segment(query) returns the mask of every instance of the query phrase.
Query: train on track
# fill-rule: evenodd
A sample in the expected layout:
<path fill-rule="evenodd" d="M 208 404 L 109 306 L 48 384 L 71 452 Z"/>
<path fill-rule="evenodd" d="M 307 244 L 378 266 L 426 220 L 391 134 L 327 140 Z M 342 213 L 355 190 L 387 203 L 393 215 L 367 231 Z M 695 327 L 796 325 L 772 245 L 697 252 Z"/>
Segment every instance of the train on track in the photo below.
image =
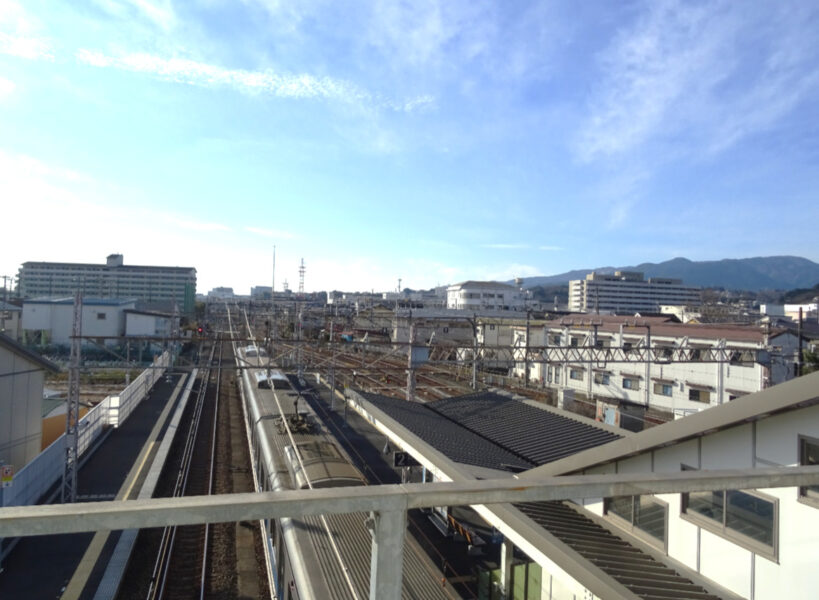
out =
<path fill-rule="evenodd" d="M 274 365 L 263 349 L 254 344 L 235 349 L 236 361 L 241 373 L 241 383 L 250 435 L 251 455 L 257 491 L 275 491 L 340 486 L 366 485 L 366 480 L 335 441 L 302 392 L 295 388 L 290 379 Z M 337 598 L 363 599 L 368 597 L 371 543 L 371 535 L 365 524 L 367 514 L 353 513 L 271 520 L 264 523 L 264 541 L 267 564 L 275 598 L 290 600 Z M 443 590 L 428 561 L 408 537 L 404 554 L 404 594 L 416 598 L 454 598 L 451 588 Z"/>

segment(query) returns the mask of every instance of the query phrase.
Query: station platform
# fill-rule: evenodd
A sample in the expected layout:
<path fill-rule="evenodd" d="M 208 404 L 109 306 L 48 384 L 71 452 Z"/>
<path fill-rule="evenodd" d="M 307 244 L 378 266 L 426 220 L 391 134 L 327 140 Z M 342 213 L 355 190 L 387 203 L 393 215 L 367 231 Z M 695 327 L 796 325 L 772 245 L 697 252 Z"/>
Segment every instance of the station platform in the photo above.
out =
<path fill-rule="evenodd" d="M 175 405 L 179 402 L 189 374 L 168 374 L 156 382 L 148 396 L 143 399 L 124 423 L 108 432 L 87 455 L 82 457 L 77 478 L 77 491 L 80 502 L 136 498 L 148 474 L 162 439 L 165 435 Z M 112 553 L 122 532 L 91 533 L 21 538 L 10 554 L 4 559 L 0 576 L 0 598 L 19 599 L 93 599 Z M 59 482 L 52 493 L 59 501 Z"/>

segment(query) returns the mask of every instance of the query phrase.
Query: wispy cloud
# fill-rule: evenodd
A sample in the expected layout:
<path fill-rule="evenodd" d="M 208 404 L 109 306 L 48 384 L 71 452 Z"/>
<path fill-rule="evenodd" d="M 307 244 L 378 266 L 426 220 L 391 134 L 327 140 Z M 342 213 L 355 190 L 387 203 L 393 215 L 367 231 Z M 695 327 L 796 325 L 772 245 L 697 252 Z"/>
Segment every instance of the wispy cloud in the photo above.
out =
<path fill-rule="evenodd" d="M 560 251 L 564 250 L 564 248 L 559 246 L 547 245 L 543 245 L 538 247 L 539 250 L 546 251 Z"/>
<path fill-rule="evenodd" d="M 482 247 L 492 249 L 516 250 L 517 249 L 527 249 L 531 247 L 527 244 L 521 243 L 494 243 L 490 244 L 483 244 Z"/>
<path fill-rule="evenodd" d="M 433 101 L 430 97 L 424 96 L 403 102 L 380 99 L 350 81 L 329 77 L 317 77 L 307 74 L 297 74 L 277 73 L 271 70 L 255 71 L 240 69 L 228 69 L 220 66 L 183 58 L 167 58 L 145 53 L 136 53 L 114 56 L 87 49 L 80 49 L 74 54 L 78 61 L 95 67 L 110 68 L 153 75 L 168 81 L 204 87 L 226 86 L 245 93 L 264 93 L 283 98 L 332 100 L 350 104 L 387 108 L 409 112 L 430 105 Z"/>
<path fill-rule="evenodd" d="M 578 134 L 575 149 L 581 160 L 588 161 L 628 153 L 651 141 L 668 139 L 675 147 L 687 141 L 691 148 L 721 151 L 748 136 L 767 129 L 819 88 L 819 69 L 815 32 L 819 22 L 815 5 L 798 1 L 756 6 L 751 11 L 742 3 L 690 3 L 670 0 L 648 3 L 648 9 L 631 26 L 620 31 L 598 59 L 602 72 L 600 84 L 591 97 L 585 121 Z M 748 47 L 754 47 L 753 65 L 749 63 Z"/>
<path fill-rule="evenodd" d="M 0 54 L 10 55 L 32 60 L 36 59 L 49 60 L 53 58 L 51 50 L 51 42 L 42 33 L 42 27 L 37 19 L 26 13 L 21 4 L 14 0 L 0 0 Z"/>
<path fill-rule="evenodd" d="M 268 238 L 283 239 L 296 239 L 298 236 L 294 233 L 283 230 L 277 230 L 254 227 L 245 227 L 244 230 L 248 232 Z"/>

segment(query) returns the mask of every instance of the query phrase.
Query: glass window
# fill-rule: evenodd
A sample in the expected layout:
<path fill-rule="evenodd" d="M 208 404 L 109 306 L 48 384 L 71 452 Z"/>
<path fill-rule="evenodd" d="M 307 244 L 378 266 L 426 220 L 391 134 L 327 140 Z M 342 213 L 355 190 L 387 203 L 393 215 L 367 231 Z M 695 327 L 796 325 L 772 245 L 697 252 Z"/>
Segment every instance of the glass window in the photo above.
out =
<path fill-rule="evenodd" d="M 602 385 L 609 385 L 610 381 L 610 374 L 598 372 L 594 374 L 594 383 Z"/>
<path fill-rule="evenodd" d="M 682 513 L 690 520 L 714 532 L 753 550 L 776 558 L 777 546 L 778 508 L 776 499 L 753 491 L 737 490 L 694 492 L 682 494 Z"/>
<path fill-rule="evenodd" d="M 625 377 L 622 381 L 622 388 L 625 389 L 635 390 L 639 390 L 639 379 L 629 378 Z"/>
<path fill-rule="evenodd" d="M 800 436 L 799 441 L 799 465 L 815 465 L 819 464 L 819 440 L 811 438 Z M 799 487 L 799 496 L 819 506 L 819 484 L 812 486 Z"/>
<path fill-rule="evenodd" d="M 608 498 L 605 502 L 605 514 L 614 515 L 628 524 L 627 529 L 644 537 L 649 541 L 656 543 L 665 548 L 667 536 L 667 504 L 651 496 L 624 496 Z"/>
<path fill-rule="evenodd" d="M 710 403 L 710 392 L 708 391 L 689 388 L 689 395 L 688 393 L 689 400 L 693 401 L 706 403 Z"/>
<path fill-rule="evenodd" d="M 654 394 L 666 396 L 672 396 L 672 385 L 667 383 L 657 382 L 654 385 Z"/>
<path fill-rule="evenodd" d="M 582 370 L 578 369 L 571 369 L 570 372 L 570 379 L 575 380 L 582 381 L 584 378 L 584 373 Z"/>

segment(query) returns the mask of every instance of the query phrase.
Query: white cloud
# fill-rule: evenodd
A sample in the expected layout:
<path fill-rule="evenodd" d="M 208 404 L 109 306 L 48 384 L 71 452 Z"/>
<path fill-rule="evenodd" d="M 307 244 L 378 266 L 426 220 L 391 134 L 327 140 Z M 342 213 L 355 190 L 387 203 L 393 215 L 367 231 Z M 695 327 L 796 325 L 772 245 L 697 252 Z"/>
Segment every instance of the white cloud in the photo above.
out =
<path fill-rule="evenodd" d="M 114 56 L 87 49 L 80 49 L 74 54 L 78 61 L 95 67 L 112 68 L 153 75 L 165 80 L 204 87 L 219 86 L 231 87 L 245 93 L 267 93 L 277 97 L 308 99 L 316 98 L 339 101 L 348 104 L 363 105 L 409 111 L 429 105 L 432 101 L 426 96 L 400 103 L 381 100 L 351 82 L 331 77 L 317 77 L 307 74 L 297 74 L 277 73 L 271 70 L 255 71 L 240 69 L 227 69 L 219 66 L 183 58 L 167 58 L 145 53 L 136 53 Z"/>
<path fill-rule="evenodd" d="M 0 54 L 5 54 L 32 60 L 39 59 L 49 60 L 53 58 L 50 47 L 50 41 L 42 35 L 42 26 L 37 20 L 26 12 L 20 3 L 13 0 L 0 0 Z"/>
<path fill-rule="evenodd" d="M 559 246 L 549 245 L 543 245 L 538 247 L 538 249 L 544 251 L 560 251 L 564 250 L 564 248 Z"/>

